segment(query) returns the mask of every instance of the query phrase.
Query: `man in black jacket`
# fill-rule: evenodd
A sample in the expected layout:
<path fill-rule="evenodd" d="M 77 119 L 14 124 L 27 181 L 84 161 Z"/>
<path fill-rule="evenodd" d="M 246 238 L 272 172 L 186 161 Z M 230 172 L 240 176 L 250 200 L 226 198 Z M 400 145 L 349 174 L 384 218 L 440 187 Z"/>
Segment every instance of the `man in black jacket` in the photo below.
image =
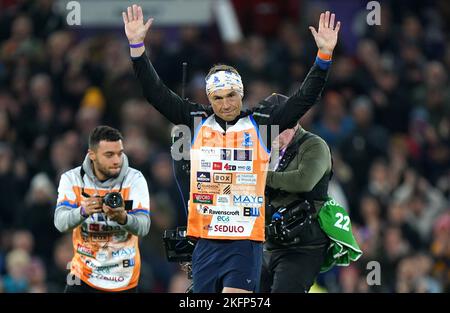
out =
<path fill-rule="evenodd" d="M 268 173 L 266 183 L 266 224 L 270 225 L 267 230 L 261 279 L 261 292 L 308 292 L 320 270 L 324 261 L 329 242 L 327 235 L 321 230 L 317 217 L 318 211 L 327 199 L 328 193 L 328 184 L 332 174 L 332 165 L 330 149 L 325 141 L 318 136 L 303 129 L 298 123 L 294 128 L 284 130 L 274 141 L 271 152 L 278 151 L 279 158 L 274 163 L 274 167 Z M 287 96 L 273 95 L 266 101 L 282 103 L 287 100 Z M 284 229 L 289 233 L 283 234 Z"/>
<path fill-rule="evenodd" d="M 268 106 L 262 103 L 253 110 L 242 111 L 242 101 L 244 90 L 241 77 L 233 67 L 225 65 L 214 66 L 206 77 L 206 92 L 211 106 L 197 104 L 181 98 L 165 86 L 158 76 L 145 53 L 144 38 L 154 19 L 144 22 L 142 8 L 134 4 L 123 13 L 125 32 L 130 44 L 130 52 L 135 73 L 141 83 L 145 97 L 157 110 L 173 123 L 186 125 L 194 135 L 191 148 L 191 169 L 189 211 L 187 235 L 198 240 L 193 255 L 192 267 L 194 292 L 252 292 L 258 289 L 261 265 L 262 245 L 264 238 L 264 211 L 253 210 L 254 215 L 248 215 L 248 206 L 264 206 L 264 187 L 266 172 L 252 164 L 258 164 L 267 169 L 267 151 L 259 152 L 254 149 L 264 145 L 254 138 L 259 136 L 258 125 L 278 125 L 280 131 L 294 127 L 297 121 L 317 100 L 325 84 L 332 53 L 337 42 L 337 36 L 340 26 L 340 22 L 334 25 L 335 16 L 328 11 L 321 14 L 318 31 L 310 27 L 319 50 L 316 61 L 300 88 L 284 104 L 277 106 Z M 236 153 L 241 150 L 246 150 L 254 158 L 230 165 L 222 160 L 219 151 L 229 149 Z M 208 213 L 208 206 L 218 209 L 219 200 L 229 204 L 228 209 L 234 212 L 240 212 L 238 218 Z M 230 188 L 240 189 L 236 181 L 245 176 L 247 191 L 251 190 L 252 198 L 247 197 L 243 190 L 230 196 Z M 236 133 L 236 140 L 217 145 L 217 138 L 229 138 Z M 210 193 L 198 192 L 205 182 L 210 190 Z M 231 223 L 226 225 L 218 223 L 219 219 Z M 246 173 L 239 173 L 239 168 L 243 169 Z M 198 162 L 192 158 L 199 155 Z M 228 166 L 222 170 L 222 163 Z M 224 170 L 228 173 L 216 173 Z M 228 180 L 229 185 L 223 184 Z"/>

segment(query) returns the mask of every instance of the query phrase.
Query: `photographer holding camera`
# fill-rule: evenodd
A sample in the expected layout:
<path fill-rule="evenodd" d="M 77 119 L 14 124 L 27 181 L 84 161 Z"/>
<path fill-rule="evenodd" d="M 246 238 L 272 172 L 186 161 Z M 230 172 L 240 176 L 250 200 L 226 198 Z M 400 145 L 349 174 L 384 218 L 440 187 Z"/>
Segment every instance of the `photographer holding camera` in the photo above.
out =
<path fill-rule="evenodd" d="M 122 136 L 118 130 L 107 126 L 99 126 L 90 133 L 88 153 L 82 165 L 62 174 L 58 189 L 58 198 L 54 218 L 54 223 L 59 232 L 73 231 L 74 256 L 71 263 L 71 275 L 79 279 L 67 281 L 65 292 L 71 293 L 86 292 L 136 292 L 140 273 L 140 257 L 138 245 L 138 237 L 146 236 L 150 227 L 149 207 L 150 203 L 147 183 L 142 173 L 128 166 L 128 160 L 123 151 Z"/>
<path fill-rule="evenodd" d="M 266 184 L 266 237 L 261 278 L 261 292 L 308 292 L 320 270 L 325 260 L 327 250 L 330 242 L 328 237 L 321 228 L 317 217 L 318 211 L 327 199 L 328 182 L 332 174 L 332 164 L 330 151 L 328 145 L 322 138 L 303 129 L 300 125 L 296 124 L 293 128 L 284 131 L 274 140 L 272 151 L 279 150 L 279 158 L 274 167 L 268 173 Z M 288 98 L 282 95 L 274 94 L 265 100 L 269 102 L 283 103 Z"/>

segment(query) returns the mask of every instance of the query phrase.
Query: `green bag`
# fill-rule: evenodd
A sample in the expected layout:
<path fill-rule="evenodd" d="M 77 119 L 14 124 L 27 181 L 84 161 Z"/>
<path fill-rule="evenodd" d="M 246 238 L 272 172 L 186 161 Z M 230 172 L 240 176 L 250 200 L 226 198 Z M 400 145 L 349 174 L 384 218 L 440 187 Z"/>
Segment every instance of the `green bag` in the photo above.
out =
<path fill-rule="evenodd" d="M 352 232 L 351 223 L 347 211 L 332 198 L 329 196 L 327 200 L 321 208 L 318 215 L 318 220 L 321 228 L 326 234 L 330 238 L 331 242 L 328 248 L 326 258 L 321 268 L 320 273 L 325 272 L 331 269 L 334 265 L 341 266 L 348 266 L 351 261 L 356 261 L 361 257 L 362 252 Z"/>

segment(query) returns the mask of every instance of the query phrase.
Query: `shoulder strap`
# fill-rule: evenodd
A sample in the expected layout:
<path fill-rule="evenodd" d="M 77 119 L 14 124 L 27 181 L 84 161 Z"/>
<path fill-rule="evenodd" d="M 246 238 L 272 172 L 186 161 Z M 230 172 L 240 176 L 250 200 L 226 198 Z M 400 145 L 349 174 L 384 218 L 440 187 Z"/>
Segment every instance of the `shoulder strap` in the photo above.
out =
<path fill-rule="evenodd" d="M 84 178 L 85 172 L 83 168 L 83 165 L 81 165 L 80 170 L 81 182 L 82 186 L 81 193 L 84 197 L 88 198 L 91 196 L 85 192 L 84 187 Z"/>

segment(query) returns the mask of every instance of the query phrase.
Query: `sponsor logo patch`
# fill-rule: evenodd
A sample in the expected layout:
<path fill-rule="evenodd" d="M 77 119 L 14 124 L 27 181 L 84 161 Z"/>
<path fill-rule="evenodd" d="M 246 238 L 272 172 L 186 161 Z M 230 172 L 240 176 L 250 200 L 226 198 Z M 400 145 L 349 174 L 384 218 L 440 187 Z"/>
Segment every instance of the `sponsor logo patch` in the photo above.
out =
<path fill-rule="evenodd" d="M 260 216 L 260 209 L 256 207 L 244 207 L 243 210 L 243 215 L 246 216 L 252 217 L 256 217 Z"/>
<path fill-rule="evenodd" d="M 221 160 L 231 160 L 232 158 L 232 150 L 230 149 L 222 149 L 220 150 Z"/>
<path fill-rule="evenodd" d="M 91 240 L 94 242 L 103 242 L 108 241 L 108 235 L 95 234 L 91 234 Z"/>
<path fill-rule="evenodd" d="M 237 161 L 252 161 L 252 150 L 242 149 L 235 149 L 234 152 L 234 160 Z"/>
<path fill-rule="evenodd" d="M 211 147 L 201 147 L 200 149 L 201 153 L 202 153 L 209 156 L 215 156 L 216 154 L 216 149 Z"/>
<path fill-rule="evenodd" d="M 211 194 L 204 194 L 194 193 L 193 196 L 193 201 L 194 203 L 211 204 L 213 203 L 213 197 L 215 197 Z"/>
<path fill-rule="evenodd" d="M 123 260 L 122 265 L 123 263 L 123 268 L 133 267 L 135 264 L 135 260 L 133 259 L 125 259 L 127 260 Z"/>
<path fill-rule="evenodd" d="M 201 160 L 200 163 L 200 168 L 203 170 L 210 170 L 211 168 L 211 162 L 203 160 Z"/>
<path fill-rule="evenodd" d="M 264 201 L 264 200 L 263 196 L 245 195 L 234 195 L 233 198 L 233 203 L 243 205 L 241 204 L 248 205 L 254 205 L 261 206 Z"/>
<path fill-rule="evenodd" d="M 126 279 L 122 276 L 106 276 L 101 274 L 91 273 L 93 274 L 89 274 L 89 276 L 90 278 L 104 280 L 114 282 L 122 282 Z"/>
<path fill-rule="evenodd" d="M 98 251 L 96 254 L 95 258 L 99 261 L 101 262 L 105 262 L 108 258 L 108 252 L 106 251 Z"/>
<path fill-rule="evenodd" d="M 213 162 L 213 170 L 217 171 L 218 170 L 222 170 L 222 163 L 220 162 Z"/>
<path fill-rule="evenodd" d="M 207 215 L 212 215 L 233 216 L 240 216 L 241 214 L 240 210 L 236 207 L 215 206 L 199 205 L 198 204 L 197 210 L 200 214 Z"/>
<path fill-rule="evenodd" d="M 89 231 L 94 232 L 99 232 L 100 230 L 100 224 L 89 224 Z"/>
<path fill-rule="evenodd" d="M 235 233 L 239 234 L 243 233 L 245 229 L 244 228 L 242 225 L 237 226 L 235 225 L 214 225 L 214 232 L 229 233 Z"/>
<path fill-rule="evenodd" d="M 203 205 L 198 205 L 197 210 L 200 214 L 208 214 L 209 206 Z"/>
<path fill-rule="evenodd" d="M 82 245 L 78 244 L 77 247 L 77 253 L 90 257 L 94 257 L 94 253 L 93 250 Z"/>
<path fill-rule="evenodd" d="M 252 170 L 252 166 L 246 165 L 248 166 L 242 165 L 238 165 L 237 167 L 237 171 L 240 172 L 251 172 Z"/>
<path fill-rule="evenodd" d="M 220 185 L 216 184 L 204 183 L 197 183 L 197 190 L 201 192 L 216 194 L 220 194 Z"/>
<path fill-rule="evenodd" d="M 213 182 L 216 183 L 222 183 L 231 184 L 232 182 L 232 174 L 230 173 L 214 173 L 213 176 Z"/>
<path fill-rule="evenodd" d="M 246 147 L 250 147 L 254 145 L 253 144 L 251 137 L 251 134 L 247 132 L 244 132 L 244 136 L 242 146 Z"/>
<path fill-rule="evenodd" d="M 223 189 L 222 193 L 225 194 L 231 194 L 231 185 L 226 185 Z"/>
<path fill-rule="evenodd" d="M 197 182 L 211 182 L 211 180 L 210 173 L 208 172 L 197 172 Z"/>
<path fill-rule="evenodd" d="M 224 216 L 221 215 L 217 216 L 217 221 L 223 223 L 228 223 L 230 220 L 230 216 Z"/>
<path fill-rule="evenodd" d="M 217 205 L 230 205 L 230 196 L 228 195 L 219 195 L 216 197 L 216 201 Z"/>
<path fill-rule="evenodd" d="M 112 251 L 112 258 L 117 258 L 125 256 L 131 256 L 135 255 L 135 248 L 123 248 L 121 249 L 116 251 Z"/>
<path fill-rule="evenodd" d="M 236 184 L 249 185 L 256 185 L 257 181 L 257 175 L 255 174 L 237 174 L 236 177 Z"/>
<path fill-rule="evenodd" d="M 223 170 L 230 171 L 235 171 L 237 170 L 237 166 L 235 165 L 231 165 L 233 164 L 226 163 L 223 168 L 225 169 Z"/>

